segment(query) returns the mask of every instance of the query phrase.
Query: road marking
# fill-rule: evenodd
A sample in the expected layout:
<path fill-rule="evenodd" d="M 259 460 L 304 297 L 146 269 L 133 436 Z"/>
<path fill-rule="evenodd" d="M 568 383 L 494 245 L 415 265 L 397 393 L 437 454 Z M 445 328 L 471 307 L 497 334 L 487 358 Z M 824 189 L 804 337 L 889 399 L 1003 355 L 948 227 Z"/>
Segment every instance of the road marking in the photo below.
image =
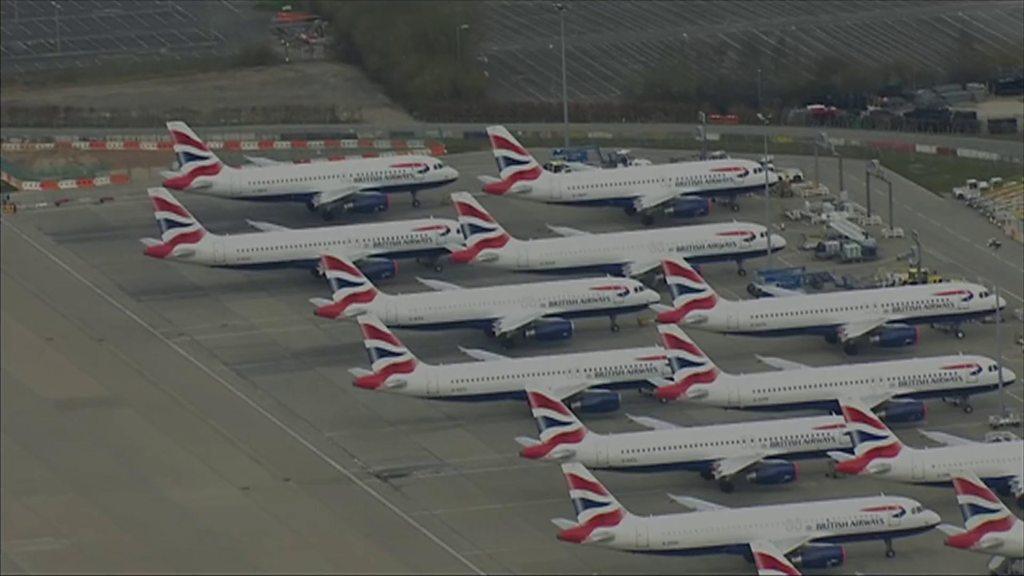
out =
<path fill-rule="evenodd" d="M 185 350 L 163 335 L 140 317 L 105 292 L 15 226 L 6 221 L 7 225 L 27 242 L 75 278 L 143 328 L 193 364 L 278 427 L 379 502 L 408 524 L 417 530 L 476 574 L 484 575 L 485 572 L 406 513 L 331 457 L 322 451 L 300 434 L 257 403 L 239 389 L 213 371 Z"/>

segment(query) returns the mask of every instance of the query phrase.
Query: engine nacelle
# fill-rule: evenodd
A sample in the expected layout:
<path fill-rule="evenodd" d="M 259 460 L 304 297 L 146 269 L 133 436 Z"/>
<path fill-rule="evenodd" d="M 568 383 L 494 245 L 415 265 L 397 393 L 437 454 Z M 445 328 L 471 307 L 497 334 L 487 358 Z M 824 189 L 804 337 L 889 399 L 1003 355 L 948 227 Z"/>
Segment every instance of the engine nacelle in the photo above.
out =
<path fill-rule="evenodd" d="M 366 214 L 386 211 L 389 206 L 389 200 L 386 194 L 374 192 L 361 192 L 355 194 L 348 198 L 339 202 L 339 207 L 345 212 L 349 213 Z"/>
<path fill-rule="evenodd" d="M 845 551 L 843 547 L 838 545 L 813 545 L 801 549 L 798 554 L 794 554 L 789 558 L 792 564 L 796 567 L 804 569 L 825 569 L 839 567 L 845 562 Z"/>
<path fill-rule="evenodd" d="M 383 258 L 372 258 L 363 260 L 358 263 L 358 267 L 363 274 L 372 282 L 393 278 L 397 273 L 398 266 L 396 262 L 392 260 Z"/>
<path fill-rule="evenodd" d="M 685 196 L 679 198 L 674 201 L 666 208 L 665 213 L 674 218 L 691 218 L 705 216 L 709 214 L 710 210 L 710 199 L 692 196 L 687 197 Z"/>
<path fill-rule="evenodd" d="M 870 337 L 871 344 L 882 347 L 886 347 L 890 348 L 914 345 L 918 342 L 919 335 L 916 327 L 907 325 L 894 325 L 892 326 L 883 326 L 878 333 Z"/>
<path fill-rule="evenodd" d="M 552 341 L 565 340 L 571 338 L 574 333 L 574 327 L 571 320 L 561 319 L 554 319 L 550 320 L 543 320 L 536 322 L 529 328 L 525 332 L 525 336 L 539 341 Z"/>
<path fill-rule="evenodd" d="M 789 483 L 796 480 L 797 476 L 797 468 L 795 464 L 789 461 L 777 460 L 764 461 L 755 467 L 747 476 L 748 481 L 755 484 L 766 485 L 773 485 Z"/>
<path fill-rule="evenodd" d="M 571 409 L 577 412 L 588 413 L 604 413 L 617 411 L 620 407 L 621 403 L 621 397 L 617 392 L 599 389 L 583 391 L 572 400 L 569 405 Z"/>
<path fill-rule="evenodd" d="M 883 410 L 878 411 L 878 416 L 884 421 L 888 423 L 905 423 L 916 422 L 924 420 L 926 416 L 926 408 L 923 402 L 916 400 L 889 401 Z"/>

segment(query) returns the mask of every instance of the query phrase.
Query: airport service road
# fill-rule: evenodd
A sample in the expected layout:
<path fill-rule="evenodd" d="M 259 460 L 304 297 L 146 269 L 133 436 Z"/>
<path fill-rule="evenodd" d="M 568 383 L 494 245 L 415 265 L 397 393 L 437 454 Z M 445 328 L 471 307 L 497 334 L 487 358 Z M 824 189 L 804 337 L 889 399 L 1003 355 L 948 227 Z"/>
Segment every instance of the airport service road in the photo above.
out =
<path fill-rule="evenodd" d="M 328 295 L 326 283 L 302 272 L 214 270 L 146 259 L 136 238 L 156 235 L 156 226 L 140 186 L 115 190 L 116 202 L 22 212 L 3 221 L 4 352 L 3 423 L 4 569 L 47 571 L 83 567 L 87 569 L 417 571 L 664 573 L 707 572 L 750 574 L 753 568 L 735 557 L 657 558 L 604 551 L 560 543 L 548 519 L 573 513 L 558 467 L 520 460 L 514 436 L 537 434 L 524 406 L 514 403 L 462 405 L 383 395 L 352 388 L 347 368 L 368 366 L 355 325 L 314 318 L 307 298 Z M 801 463 L 798 483 L 774 488 L 742 485 L 730 496 L 691 474 L 598 474 L 634 514 L 659 514 L 681 511 L 664 493 L 688 494 L 734 506 L 895 492 L 919 499 L 952 523 L 961 522 L 951 489 L 901 486 L 860 479 L 829 479 L 824 462 Z M 945 549 L 939 532 L 896 542 L 897 558 L 886 561 L 881 542 L 850 545 L 844 572 L 984 573 L 986 557 Z M 691 332 L 703 349 L 727 372 L 761 372 L 753 354 L 779 356 L 815 365 L 846 362 L 842 352 L 817 338 L 752 339 Z M 549 237 L 545 222 L 596 231 L 635 228 L 638 224 L 615 210 L 548 207 L 486 197 L 482 201 L 515 237 Z M 184 196 L 188 208 L 214 232 L 240 232 L 247 217 L 295 227 L 320 224 L 300 206 L 247 204 Z M 519 355 L 654 344 L 656 330 L 623 317 L 621 333 L 612 336 L 604 319 L 581 320 L 573 341 L 551 345 L 530 344 L 508 352 Z M 424 207 L 414 211 L 404 197 L 393 199 L 390 220 L 431 214 L 452 218 L 446 192 L 478 188 L 475 175 L 495 172 L 489 152 L 449 157 L 464 177 L 445 191 L 423 193 Z M 993 353 L 995 325 L 971 325 L 963 342 L 926 328 L 917 349 L 867 351 L 855 361 L 957 352 Z M 501 350 L 475 331 L 426 332 L 401 331 L 399 336 L 423 361 L 463 362 L 456 345 Z M 399 277 L 380 286 L 391 293 L 423 290 L 414 276 L 436 277 L 471 286 L 540 279 L 466 267 L 450 267 L 441 274 L 403 261 Z M 761 416 L 676 404 L 664 405 L 627 392 L 623 411 L 691 425 L 750 420 Z M 927 428 L 980 439 L 1000 400 L 994 394 L 976 398 L 972 416 L 940 403 L 930 403 Z M 972 277 L 969 268 L 1000 269 L 981 254 L 920 226 L 927 247 L 954 261 L 940 266 L 942 273 Z M 952 204 L 923 213 L 978 243 L 993 235 L 982 220 L 976 227 Z M 708 280 L 727 297 L 747 296 L 732 263 L 704 266 Z M 788 225 L 785 263 L 821 267 L 794 247 L 804 226 Z M 715 209 L 708 221 L 762 218 L 760 199 L 746 199 L 739 214 Z M 598 432 L 637 429 L 620 414 L 585 419 Z M 1006 365 L 1024 373 L 1019 348 L 1009 344 L 1020 323 L 1006 323 Z M 908 206 L 923 205 L 923 190 L 897 182 Z M 897 432 L 912 446 L 928 445 L 912 425 Z M 841 273 L 867 276 L 877 264 L 837 266 Z M 904 241 L 881 241 L 887 256 L 906 250 Z M 1014 385 L 1007 399 L 1020 411 L 1021 385 Z M 1004 271 L 1000 281 L 1007 289 L 1021 278 Z M 810 158 L 797 162 L 810 175 Z"/>

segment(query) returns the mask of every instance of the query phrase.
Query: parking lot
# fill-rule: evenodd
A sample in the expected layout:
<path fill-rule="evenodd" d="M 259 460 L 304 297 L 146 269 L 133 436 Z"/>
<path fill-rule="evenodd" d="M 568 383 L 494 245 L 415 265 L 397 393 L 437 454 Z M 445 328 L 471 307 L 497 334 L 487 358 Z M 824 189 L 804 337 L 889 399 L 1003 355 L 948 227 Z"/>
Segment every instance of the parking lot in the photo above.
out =
<path fill-rule="evenodd" d="M 861 1 L 808 4 L 797 1 L 749 2 L 639 2 L 615 1 L 569 3 L 566 19 L 566 50 L 569 98 L 574 102 L 620 100 L 630 87 L 638 86 L 652 66 L 684 56 L 696 81 L 705 74 L 731 70 L 738 81 L 754 84 L 758 66 L 766 68 L 768 87 L 772 88 L 771 70 L 784 70 L 810 76 L 815 72 L 808 64 L 824 55 L 834 55 L 860 67 L 897 62 L 925 70 L 941 70 L 958 38 L 967 37 L 988 54 L 1019 52 L 1019 32 L 1024 23 L 1024 10 L 1019 3 L 956 1 L 929 4 Z M 490 2 L 485 11 L 487 33 L 481 47 L 494 97 L 515 101 L 561 101 L 559 16 L 549 2 Z"/>
<path fill-rule="evenodd" d="M 259 27 L 245 27 L 244 22 L 269 16 L 254 14 L 244 1 L 226 0 L 219 2 L 185 2 L 170 0 L 63 0 L 59 2 L 30 2 L 15 0 L 0 1 L 3 73 L 15 75 L 47 70 L 88 67 L 116 61 L 137 61 L 156 58 L 178 58 L 228 54 L 241 43 L 266 37 Z"/>
<path fill-rule="evenodd" d="M 356 325 L 315 318 L 308 298 L 329 296 L 326 282 L 297 271 L 246 272 L 195 267 L 145 258 L 137 238 L 155 235 L 156 227 L 142 182 L 113 191 L 115 202 L 23 211 L 3 218 L 4 471 L 4 571 L 376 571 L 540 573 L 752 573 L 754 568 L 733 556 L 678 558 L 631 555 L 560 543 L 548 518 L 570 515 L 572 510 L 558 466 L 520 460 L 514 437 L 537 433 L 525 407 L 517 403 L 438 403 L 354 389 L 347 369 L 368 366 Z M 897 224 L 921 235 L 925 263 L 946 275 L 998 283 L 1011 309 L 1024 307 L 1024 250 L 1010 241 L 996 253 L 985 245 L 993 230 L 977 213 L 893 175 Z M 681 512 L 665 493 L 690 495 L 735 506 L 886 493 L 915 497 L 953 524 L 962 523 L 951 488 L 905 486 L 858 478 L 828 479 L 823 460 L 802 464 L 798 482 L 777 487 L 744 485 L 728 496 L 694 474 L 598 474 L 614 494 L 636 515 Z M 757 339 L 690 332 L 707 354 L 727 372 L 763 372 L 754 354 L 777 356 L 814 365 L 966 352 L 995 356 L 995 324 L 968 325 L 965 341 L 925 328 L 917 348 L 870 350 L 852 359 L 816 337 Z M 984 573 L 986 557 L 945 548 L 939 532 L 896 542 L 897 558 L 887 560 L 882 542 L 849 545 L 843 573 Z M 638 222 L 615 210 L 548 207 L 485 196 L 481 201 L 512 235 L 524 238 L 548 236 L 547 223 L 601 232 L 637 228 Z M 186 195 L 179 197 L 211 232 L 244 232 L 246 217 L 299 227 L 322 224 L 299 205 L 247 204 Z M 652 416 L 686 426 L 766 417 L 681 404 L 662 404 L 634 393 L 624 393 L 623 412 L 584 419 L 596 432 L 636 430 L 622 413 Z M 647 314 L 642 323 L 623 320 L 621 333 L 611 334 L 604 319 L 580 320 L 573 340 L 551 344 L 530 343 L 508 353 L 522 355 L 655 344 L 656 333 Z M 975 413 L 931 402 L 926 423 L 897 430 L 904 442 L 917 447 L 928 445 L 916 427 L 981 439 L 1001 400 L 997 393 L 974 398 Z M 457 185 L 421 196 L 425 206 L 415 211 L 404 196 L 393 199 L 387 219 L 453 215 L 447 192 L 479 189 L 476 176 L 496 171 L 490 152 L 446 156 L 462 175 Z M 423 291 L 415 276 L 434 277 L 473 287 L 543 278 L 453 265 L 440 273 L 403 261 L 397 278 L 379 286 L 387 292 Z M 415 354 L 431 363 L 467 361 L 456 346 L 500 350 L 494 342 L 473 331 L 403 332 L 398 334 Z M 879 240 L 884 261 L 845 265 L 818 262 L 795 248 L 810 225 L 786 223 L 787 247 L 774 264 L 834 267 L 838 273 L 865 277 L 910 248 L 907 240 Z M 745 284 L 731 264 L 712 264 L 701 271 L 726 298 L 746 298 Z M 1018 374 L 1024 374 L 1017 319 L 1004 324 L 1002 358 Z M 739 213 L 717 208 L 705 221 L 764 220 L 762 198 L 746 198 Z M 863 202 L 863 169 L 846 169 L 851 196 Z M 799 166 L 811 179 L 813 160 L 805 157 L 776 157 L 779 167 Z M 1006 401 L 1018 412 L 1024 409 L 1020 382 L 1006 390 Z M 822 181 L 837 189 L 835 164 L 821 160 Z M 803 202 L 795 198 L 772 201 L 775 215 Z M 679 152 L 639 151 L 640 155 L 662 162 Z M 875 208 L 886 206 L 881 186 L 873 186 Z M 685 224 L 659 219 L 657 226 Z"/>

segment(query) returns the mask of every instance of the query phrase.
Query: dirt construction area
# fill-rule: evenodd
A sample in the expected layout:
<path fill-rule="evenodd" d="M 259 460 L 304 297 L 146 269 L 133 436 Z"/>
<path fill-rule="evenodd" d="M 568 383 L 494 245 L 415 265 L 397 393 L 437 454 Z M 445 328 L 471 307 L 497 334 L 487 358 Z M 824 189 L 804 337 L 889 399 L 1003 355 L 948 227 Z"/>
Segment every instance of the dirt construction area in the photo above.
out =
<path fill-rule="evenodd" d="M 304 62 L 207 73 L 104 82 L 95 84 L 58 86 L 20 86 L 6 82 L 0 90 L 0 98 L 6 106 L 17 107 L 40 106 L 60 106 L 101 109 L 128 112 L 135 110 L 153 112 L 191 110 L 207 110 L 224 107 L 270 107 L 286 104 L 321 107 L 334 107 L 339 118 L 346 118 L 365 123 L 386 125 L 412 122 L 411 117 L 388 98 L 357 68 L 343 64 L 324 62 Z"/>

